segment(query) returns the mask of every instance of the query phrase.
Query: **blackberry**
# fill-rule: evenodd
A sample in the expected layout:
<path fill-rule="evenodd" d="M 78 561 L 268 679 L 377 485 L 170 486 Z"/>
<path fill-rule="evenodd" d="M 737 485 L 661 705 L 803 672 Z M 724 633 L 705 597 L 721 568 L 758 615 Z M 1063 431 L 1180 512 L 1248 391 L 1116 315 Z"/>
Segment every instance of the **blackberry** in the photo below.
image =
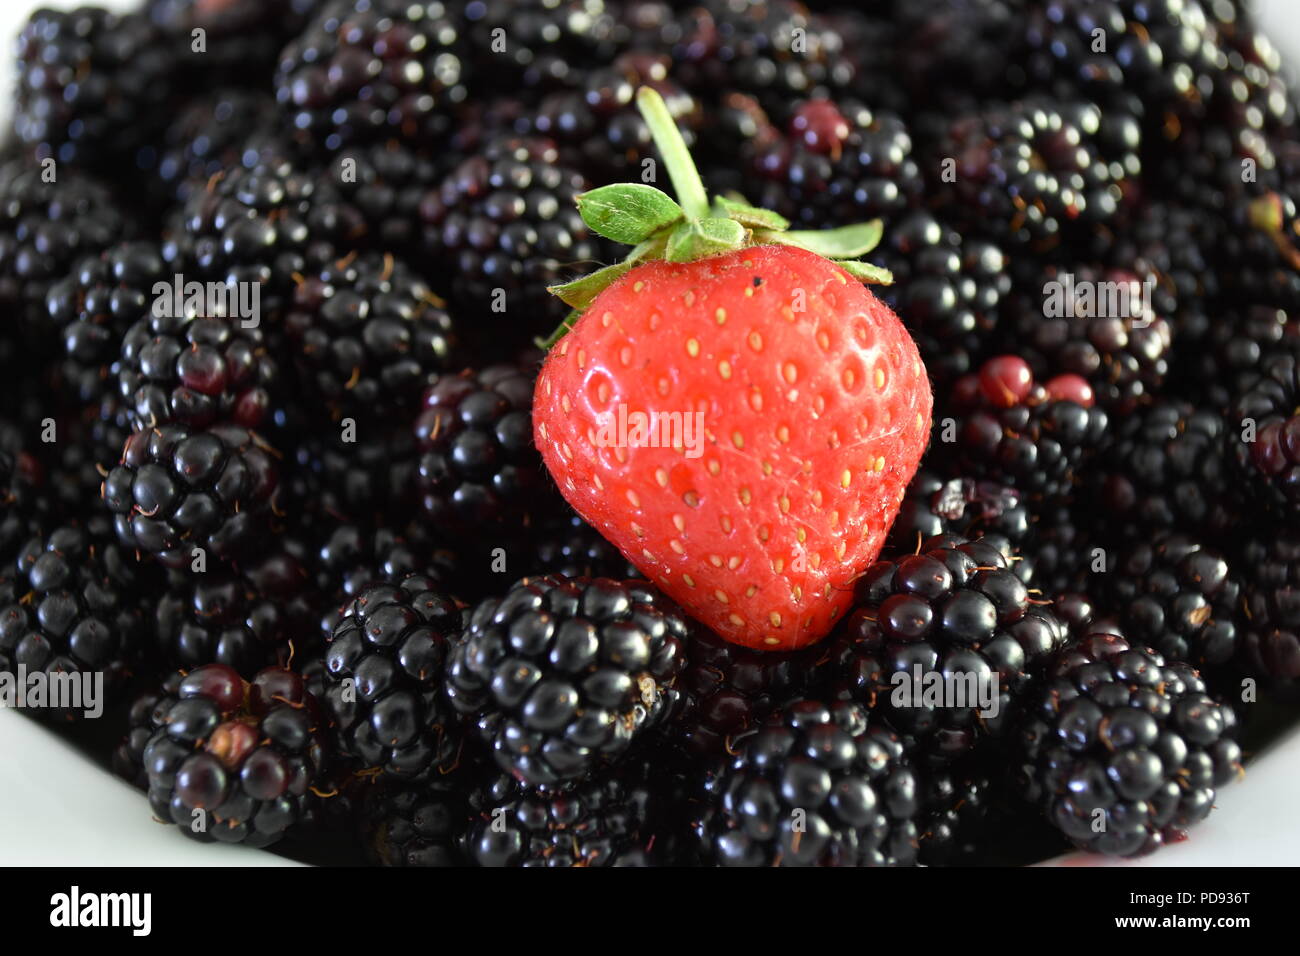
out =
<path fill-rule="evenodd" d="M 443 699 L 443 669 L 448 649 L 461 624 L 461 609 L 438 581 L 416 573 L 367 588 L 348 605 L 324 650 L 326 690 L 322 701 L 338 736 L 342 753 L 397 779 L 420 780 L 449 771 L 458 762 L 462 743 L 453 716 Z"/>
<path fill-rule="evenodd" d="M 153 22 L 184 51 L 189 52 L 194 29 L 203 30 L 207 41 L 206 50 L 194 56 L 196 62 L 191 69 L 206 87 L 219 82 L 261 87 L 271 78 L 271 68 L 282 48 L 302 31 L 310 17 L 321 4 L 321 0 L 224 0 L 216 4 L 209 0 L 149 0 L 144 9 Z"/>
<path fill-rule="evenodd" d="M 416 149 L 398 139 L 344 148 L 330 160 L 327 170 L 328 179 L 336 185 L 345 202 L 356 209 L 365 224 L 367 242 L 376 249 L 412 257 L 421 250 L 422 234 L 420 207 L 426 194 L 437 189 L 451 164 L 442 149 L 437 152 Z M 452 160 L 458 153 L 454 148 L 451 153 Z"/>
<path fill-rule="evenodd" d="M 1005 93 L 1020 55 L 1018 36 L 1024 16 L 1021 4 L 1007 0 L 910 0 L 893 10 L 896 38 L 891 46 L 875 48 L 908 51 L 906 56 L 893 57 L 895 74 L 902 80 L 909 98 L 920 107 L 947 111 L 955 105 L 962 108 Z M 866 97 L 873 95 L 873 89 L 858 87 Z"/>
<path fill-rule="evenodd" d="M 640 181 L 645 158 L 662 161 L 653 145 L 651 135 L 633 101 L 637 89 L 645 84 L 659 91 L 688 146 L 692 146 L 703 116 L 696 99 L 669 79 L 670 60 L 665 56 L 636 52 L 620 55 L 610 66 L 588 71 L 576 88 L 550 94 L 542 100 L 535 113 L 526 116 L 523 125 L 527 132 L 551 139 L 559 146 L 563 160 L 580 170 L 592 182 Z"/>
<path fill-rule="evenodd" d="M 335 151 L 352 143 L 397 138 L 434 147 L 451 126 L 451 111 L 467 99 L 465 47 L 458 16 L 438 0 L 331 0 L 321 5 L 305 28 L 281 53 L 275 75 L 275 96 L 300 142 L 311 150 Z"/>
<path fill-rule="evenodd" d="M 845 702 L 825 703 L 804 699 L 789 704 L 735 744 L 736 756 L 708 784 L 710 799 L 694 828 L 712 863 L 725 866 L 859 866 L 910 865 L 916 862 L 918 849 L 917 821 L 921 796 L 901 740 L 894 733 L 870 720 L 868 709 Z"/>
<path fill-rule="evenodd" d="M 1263 372 L 1244 393 L 1238 395 L 1227 413 L 1228 444 L 1236 475 L 1252 501 L 1291 520 L 1300 512 L 1300 418 L 1296 411 L 1300 404 L 1300 353 L 1288 350 L 1265 362 Z"/>
<path fill-rule="evenodd" d="M 490 318 L 488 334 L 498 343 L 504 333 L 519 343 L 550 332 L 561 319 L 565 308 L 545 287 L 573 278 L 583 262 L 597 258 L 600 248 L 577 212 L 575 197 L 589 186 L 579 172 L 561 162 L 555 146 L 547 140 L 510 140 L 490 142 L 482 153 L 464 160 L 443 181 L 439 189 L 426 195 L 420 209 L 425 244 L 451 276 L 450 296 L 461 313 Z"/>
<path fill-rule="evenodd" d="M 577 577 L 626 579 L 641 577 L 640 572 L 624 558 L 614 546 L 579 516 L 566 509 L 548 516 L 539 522 L 530 538 L 531 554 L 528 571 L 529 575 L 556 575 L 573 578 Z"/>
<path fill-rule="evenodd" d="M 1012 290 L 1007 258 L 995 244 L 977 238 L 965 237 L 927 212 L 917 211 L 896 222 L 886 232 L 884 245 L 877 251 L 876 260 L 894 274 L 895 284 L 880 287 L 880 295 L 907 325 L 921 351 L 927 371 L 938 383 L 947 384 L 978 367 L 997 331 L 1001 306 Z"/>
<path fill-rule="evenodd" d="M 747 190 L 761 207 L 772 209 L 809 229 L 845 225 L 881 217 L 892 220 L 918 203 L 925 183 L 912 152 L 912 139 L 906 123 L 897 115 L 875 110 L 855 100 L 809 99 L 794 108 L 788 135 L 771 141 L 757 141 L 748 159 L 754 173 Z"/>
<path fill-rule="evenodd" d="M 1294 532 L 1285 531 L 1276 536 L 1252 535 L 1241 547 L 1241 566 L 1253 569 L 1252 579 L 1243 586 L 1239 661 L 1248 672 L 1280 684 L 1293 683 L 1300 679 L 1300 540 Z"/>
<path fill-rule="evenodd" d="M 1192 400 L 1216 410 L 1230 411 L 1234 399 L 1250 391 L 1281 356 L 1300 351 L 1300 313 L 1266 305 L 1251 305 L 1243 307 L 1224 306 L 1201 341 L 1185 349 L 1180 347 L 1177 357 L 1183 366 L 1178 390 Z M 1240 428 L 1240 420 L 1230 422 Z"/>
<path fill-rule="evenodd" d="M 295 476 L 292 488 L 292 498 L 301 503 L 309 503 L 335 520 L 340 517 L 370 521 L 378 519 L 407 520 L 413 508 L 418 507 L 416 494 L 417 454 L 416 443 L 409 424 L 403 422 L 385 427 L 372 422 L 350 435 L 346 427 L 337 434 L 316 432 L 304 438 L 295 449 Z"/>
<path fill-rule="evenodd" d="M 198 429 L 226 420 L 247 428 L 264 428 L 284 419 L 284 388 L 278 365 L 268 350 L 263 332 L 234 317 L 212 317 L 172 314 L 172 308 L 155 308 L 128 329 L 121 343 L 121 358 L 116 368 L 119 391 L 137 429 L 146 430 L 172 422 Z"/>
<path fill-rule="evenodd" d="M 154 285 L 164 277 L 165 267 L 158 245 L 147 241 L 129 241 L 115 244 L 74 264 L 65 276 L 51 284 L 46 295 L 45 305 L 50 322 L 61 329 L 67 359 L 65 377 L 80 402 L 89 403 L 104 395 L 113 365 L 119 358 L 122 340 L 132 324 L 148 315 L 155 297 Z"/>
<path fill-rule="evenodd" d="M 1077 107 L 1052 101 L 1024 100 L 958 116 L 946 126 L 937 147 L 937 155 L 953 159 L 955 178 L 932 183 L 932 194 L 958 226 L 969 232 L 983 232 L 996 241 L 1047 249 L 1060 244 L 1076 223 L 1091 227 L 1112 222 L 1118 215 L 1128 169 L 1113 170 L 1101 155 L 1099 138 L 1102 128 L 1102 113 L 1090 105 Z"/>
<path fill-rule="evenodd" d="M 304 384 L 339 418 L 394 420 L 418 405 L 425 388 L 433 384 L 440 372 L 450 370 L 455 342 L 451 319 L 440 300 L 414 271 L 389 255 L 363 254 L 342 259 L 300 278 L 285 325 L 288 337 L 294 344 Z"/>
<path fill-rule="evenodd" d="M 1019 735 L 1019 783 L 1025 794 L 1068 839 L 1081 849 L 1116 856 L 1134 856 L 1153 851 L 1166 842 L 1181 839 L 1183 829 L 1203 819 L 1212 810 L 1216 789 L 1242 773 L 1240 748 L 1228 736 L 1236 722 L 1230 709 L 1211 700 L 1198 673 L 1184 663 L 1169 663 L 1159 654 L 1114 635 L 1098 635 L 1064 650 L 1052 664 L 1048 682 L 1035 693 Z"/>
<path fill-rule="evenodd" d="M 215 570 L 190 577 L 187 572 L 172 571 L 167 592 L 159 599 L 154 626 L 159 649 L 170 664 L 187 669 L 207 664 L 219 664 L 232 668 L 248 679 L 265 667 L 287 662 L 290 655 L 289 642 L 293 635 L 283 609 L 273 597 L 261 593 L 240 575 Z"/>
<path fill-rule="evenodd" d="M 1049 265 L 1035 270 L 1013 300 L 1002 325 L 1010 345 L 1027 360 L 1035 375 L 1074 374 L 1087 380 L 1099 404 L 1108 411 L 1126 413 L 1148 400 L 1163 387 L 1173 350 L 1172 323 L 1143 306 L 1143 281 L 1132 271 Z"/>
<path fill-rule="evenodd" d="M 506 773 L 490 779 L 470 792 L 471 819 L 463 839 L 465 856 L 471 864 L 484 867 L 646 866 L 659 864 L 661 857 L 657 849 L 668 808 L 650 780 L 651 771 L 640 768 L 627 768 L 560 793 L 534 792 Z"/>
<path fill-rule="evenodd" d="M 1022 561 L 1017 566 L 1017 572 L 1033 590 L 1050 599 L 1064 593 L 1088 590 L 1091 574 L 1101 570 L 1106 552 L 1092 516 L 1061 502 L 1046 504 L 1034 503 L 1030 531 L 1022 545 Z"/>
<path fill-rule="evenodd" d="M 960 477 L 946 480 L 936 472 L 923 468 L 912 478 L 889 535 L 887 546 L 891 554 L 904 555 L 916 553 L 920 543 L 937 535 L 953 533 L 964 537 L 996 538 L 1015 548 L 1023 547 L 1031 532 L 1032 516 L 1022 495 L 1014 488 L 992 482 Z"/>
<path fill-rule="evenodd" d="M 97 523 L 87 527 L 69 524 L 58 526 L 47 536 L 37 534 L 20 547 L 12 567 L 12 592 L 4 596 L 6 606 L 0 612 L 0 670 L 15 676 L 21 666 L 30 675 L 103 675 L 103 692 L 111 702 L 144 658 L 144 620 L 140 609 L 148 592 L 133 559 L 112 542 L 108 528 Z M 81 707 L 61 706 L 51 712 L 71 721 L 92 705 L 87 699 Z M 102 707 L 106 698 L 100 697 L 96 702 Z"/>
<path fill-rule="evenodd" d="M 259 161 L 285 155 L 288 148 L 280 139 L 278 115 L 274 99 L 262 91 L 223 86 L 186 104 L 162 133 L 152 171 L 160 204 L 184 203 L 197 192 L 203 191 L 212 177 L 230 168 L 256 165 Z"/>
<path fill-rule="evenodd" d="M 230 561 L 262 544 L 278 500 L 278 471 L 272 451 L 257 433 L 237 425 L 220 424 L 204 430 L 173 424 L 131 434 L 123 449 L 120 463 L 107 473 L 102 495 L 113 515 L 118 538 L 124 545 L 154 555 L 166 568 L 188 567 L 193 559 L 192 549 L 200 547 L 216 558 Z"/>
<path fill-rule="evenodd" d="M 111 192 L 96 180 L 71 171 L 61 171 L 56 181 L 46 183 L 42 170 L 14 159 L 0 164 L 0 307 L 24 323 L 32 333 L 32 342 L 39 355 L 50 336 L 45 333 L 46 295 L 53 283 L 68 273 L 74 264 L 88 254 L 95 255 L 120 240 L 132 238 L 135 231 L 132 218 L 115 200 Z"/>
<path fill-rule="evenodd" d="M 39 160 L 51 159 L 106 173 L 119 167 L 126 171 L 137 161 L 137 153 L 154 141 L 168 113 L 168 105 L 179 86 L 180 54 L 191 38 L 173 41 L 140 13 L 119 14 L 88 6 L 69 11 L 37 9 L 17 37 L 18 75 L 14 129 L 19 141 Z"/>
<path fill-rule="evenodd" d="M 827 689 L 831 675 L 832 656 L 824 643 L 789 652 L 757 652 L 726 641 L 704 629 L 698 629 L 689 644 L 686 665 L 677 683 L 683 703 L 663 731 L 665 738 L 692 758 L 715 757 L 732 752 L 736 740 L 756 727 L 785 702 Z"/>
<path fill-rule="evenodd" d="M 1105 576 L 1112 605 L 1117 611 L 1121 628 L 1130 641 L 1149 647 L 1171 661 L 1182 661 L 1208 671 L 1229 663 L 1236 652 L 1238 639 L 1236 621 L 1240 588 L 1239 580 L 1222 553 L 1183 533 L 1164 533 L 1149 539 L 1126 542 L 1112 571 Z"/>
<path fill-rule="evenodd" d="M 187 835 L 204 842 L 240 843 L 257 848 L 273 844 L 305 816 L 312 788 L 321 782 L 327 758 L 317 703 L 298 674 L 270 667 L 246 684 L 234 670 L 216 663 L 189 671 L 177 685 L 175 696 L 161 694 L 152 711 L 157 724 L 142 754 L 150 804 L 157 818 L 174 823 Z"/>
<path fill-rule="evenodd" d="M 991 768 L 992 762 L 966 760 L 953 764 L 941 764 L 918 768 L 921 816 L 918 859 L 922 864 L 930 866 L 953 865 L 970 852 L 971 841 L 985 826 L 1000 802 L 996 779 Z"/>
<path fill-rule="evenodd" d="M 1066 641 L 1066 627 L 1040 602 L 1031 600 L 1025 585 L 1012 569 L 1011 555 L 988 542 L 945 535 L 924 541 L 918 553 L 895 561 L 878 561 L 856 581 L 853 610 L 836 631 L 832 653 L 842 679 L 836 693 L 877 710 L 901 733 L 917 737 L 926 751 L 949 759 L 971 750 L 981 738 L 1004 736 L 1020 698 L 1048 655 Z M 937 703 L 926 694 L 937 677 L 946 681 L 950 674 L 963 678 L 963 701 L 949 688 Z M 981 705 L 974 698 L 987 692 L 992 696 Z"/>
<path fill-rule="evenodd" d="M 1219 414 L 1178 400 L 1161 400 L 1119 421 L 1110 444 L 1089 476 L 1098 505 L 1110 516 L 1150 532 L 1181 529 L 1219 535 L 1228 531 L 1238 518 L 1230 502 L 1230 479 L 1225 440 L 1225 422 Z"/>
<path fill-rule="evenodd" d="M 1003 356 L 988 360 L 977 374 L 959 380 L 952 393 L 956 428 L 955 455 L 964 475 L 1010 485 L 1036 502 L 1049 501 L 1068 495 L 1075 483 L 1081 467 L 1100 446 L 1108 426 L 1107 414 L 1093 406 L 1091 388 L 1075 375 L 1058 376 L 1044 385 L 1036 384 L 1026 362 L 1015 356 Z"/>
<path fill-rule="evenodd" d="M 419 450 L 417 483 L 425 512 L 438 527 L 452 529 L 525 523 L 549 494 L 549 485 L 532 437 L 531 406 L 537 363 L 531 353 L 515 364 L 502 364 L 439 379 L 426 393 L 423 410 L 416 419 L 414 432 Z"/>
<path fill-rule="evenodd" d="M 447 659 L 446 688 L 452 707 L 472 724 L 491 749 L 499 767 L 529 786 L 562 789 L 626 753 L 634 742 L 675 708 L 690 626 L 681 611 L 647 582 L 542 577 L 522 579 L 500 597 L 486 599 L 475 607 Z"/>
<path fill-rule="evenodd" d="M 394 867 L 451 867 L 465 865 L 460 845 L 470 817 L 469 803 L 461 780 L 457 778 L 438 778 L 417 786 L 390 786 L 375 788 L 366 797 L 361 809 L 361 826 L 363 845 L 368 860 L 378 865 Z"/>
<path fill-rule="evenodd" d="M 359 212 L 343 202 L 334 186 L 299 169 L 292 160 L 277 154 L 249 167 L 231 167 L 213 178 L 170 217 L 163 251 L 168 263 L 190 280 L 215 281 L 229 285 L 257 283 L 259 316 L 271 329 L 285 312 L 295 287 L 293 276 L 304 275 L 338 258 L 336 248 L 348 246 L 365 233 Z"/>
<path fill-rule="evenodd" d="M 575 65 L 597 68 L 608 62 L 618 38 L 620 22 L 630 12 L 624 8 L 614 9 L 603 0 L 475 0 L 464 6 L 476 87 L 510 95 L 520 90 L 547 90 L 575 85 L 580 77 Z"/>

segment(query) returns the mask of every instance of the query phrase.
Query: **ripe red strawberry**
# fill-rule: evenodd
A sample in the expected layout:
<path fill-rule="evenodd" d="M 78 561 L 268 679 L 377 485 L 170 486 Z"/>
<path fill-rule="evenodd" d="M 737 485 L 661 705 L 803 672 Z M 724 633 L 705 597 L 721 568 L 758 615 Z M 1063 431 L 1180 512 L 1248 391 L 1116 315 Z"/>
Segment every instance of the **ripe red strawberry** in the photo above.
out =
<path fill-rule="evenodd" d="M 874 275 L 863 263 L 837 263 L 798 245 L 857 254 L 880 230 L 788 233 L 778 216 L 721 200 L 712 211 L 681 166 L 681 157 L 649 103 L 646 111 L 684 207 L 658 208 L 642 187 L 607 187 L 579 200 L 585 217 L 608 235 L 639 243 L 629 262 L 596 274 L 589 286 L 556 290 L 586 309 L 552 349 L 539 376 L 534 402 L 535 441 L 569 504 L 688 611 L 730 641 L 760 649 L 785 650 L 809 644 L 826 634 L 851 601 L 853 580 L 875 560 L 927 444 L 932 398 L 918 350 L 898 318 L 854 277 Z"/>

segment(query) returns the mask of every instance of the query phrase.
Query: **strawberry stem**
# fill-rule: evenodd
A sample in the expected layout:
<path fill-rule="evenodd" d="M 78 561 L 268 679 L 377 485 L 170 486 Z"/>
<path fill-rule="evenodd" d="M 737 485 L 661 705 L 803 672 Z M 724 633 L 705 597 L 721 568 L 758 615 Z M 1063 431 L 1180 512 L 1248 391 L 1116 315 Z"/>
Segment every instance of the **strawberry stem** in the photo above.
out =
<path fill-rule="evenodd" d="M 688 219 L 699 219 L 710 216 L 709 200 L 703 183 L 685 142 L 662 96 L 652 88 L 643 85 L 636 93 L 637 105 L 666 166 L 678 201 Z"/>

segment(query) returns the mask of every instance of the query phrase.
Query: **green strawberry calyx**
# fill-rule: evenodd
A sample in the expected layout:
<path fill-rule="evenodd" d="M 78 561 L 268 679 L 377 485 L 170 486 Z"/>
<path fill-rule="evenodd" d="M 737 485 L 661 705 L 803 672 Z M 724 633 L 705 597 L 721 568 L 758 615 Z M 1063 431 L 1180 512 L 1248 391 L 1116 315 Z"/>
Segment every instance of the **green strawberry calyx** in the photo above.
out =
<path fill-rule="evenodd" d="M 894 281 L 889 271 L 859 259 L 877 246 L 882 236 L 881 220 L 824 230 L 789 230 L 790 222 L 775 212 L 750 205 L 741 198 L 718 196 L 710 200 L 685 142 L 660 94 L 648 86 L 637 90 L 637 104 L 668 171 L 677 200 L 656 187 L 640 183 L 621 183 L 595 188 L 576 197 L 579 213 L 592 232 L 634 248 L 622 261 L 548 289 L 573 309 L 552 336 L 536 343 L 546 350 L 562 337 L 599 293 L 639 264 L 654 260 L 687 262 L 752 246 L 778 244 L 801 248 L 834 261 L 862 282 L 888 284 Z"/>

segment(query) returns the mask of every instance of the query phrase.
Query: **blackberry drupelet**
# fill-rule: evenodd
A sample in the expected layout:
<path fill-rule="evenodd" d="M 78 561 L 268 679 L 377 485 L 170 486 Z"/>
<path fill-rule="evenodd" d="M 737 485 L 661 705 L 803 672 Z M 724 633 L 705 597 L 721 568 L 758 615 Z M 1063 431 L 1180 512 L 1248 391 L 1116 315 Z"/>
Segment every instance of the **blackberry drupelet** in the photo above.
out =
<path fill-rule="evenodd" d="M 424 408 L 415 421 L 414 432 L 419 451 L 417 483 L 425 512 L 436 526 L 450 530 L 527 524 L 550 495 L 548 479 L 533 442 L 531 415 L 533 385 L 538 363 L 531 352 L 515 363 L 497 365 L 439 379 L 425 395 Z"/>
<path fill-rule="evenodd" d="M 460 759 L 461 741 L 454 714 L 443 699 L 444 665 L 450 644 L 461 627 L 461 608 L 438 581 L 416 573 L 367 588 L 349 604 L 324 649 L 325 693 L 322 701 L 345 755 L 396 779 L 423 780 L 451 770 Z"/>
<path fill-rule="evenodd" d="M 37 160 L 51 159 L 108 174 L 118 168 L 129 174 L 141 151 L 154 142 L 168 114 L 170 102 L 181 87 L 180 64 L 191 38 L 169 38 L 142 13 L 118 13 L 87 6 L 70 11 L 36 10 L 19 35 L 17 45 L 18 70 L 14 130 L 18 139 Z"/>
<path fill-rule="evenodd" d="M 294 636 L 284 608 L 272 597 L 261 593 L 241 575 L 214 570 L 191 576 L 188 572 L 171 571 L 166 593 L 159 599 L 154 626 L 158 649 L 169 664 L 187 669 L 207 664 L 220 664 L 234 669 L 247 679 L 266 667 L 287 662 L 291 656 L 290 640 Z"/>
<path fill-rule="evenodd" d="M 919 203 L 925 181 L 912 154 L 912 139 L 905 121 L 895 114 L 874 110 L 859 101 L 814 98 L 801 102 L 794 110 L 787 135 L 769 142 L 758 141 L 748 159 L 753 174 L 745 189 L 760 206 L 774 210 L 808 229 L 847 225 L 880 217 L 892 220 Z"/>
<path fill-rule="evenodd" d="M 0 617 L 0 670 L 16 676 L 21 666 L 29 674 L 103 675 L 103 691 L 111 702 L 145 656 L 143 607 L 150 593 L 132 557 L 112 541 L 110 530 L 102 520 L 87 527 L 64 523 L 47 535 L 36 535 L 21 546 L 12 567 L 5 571 L 13 578 Z M 69 721 L 78 718 L 92 703 L 88 698 L 76 707 L 46 700 L 53 713 Z M 106 699 L 101 697 L 96 702 L 102 708 Z"/>
<path fill-rule="evenodd" d="M 165 266 L 157 244 L 150 241 L 129 241 L 115 244 L 102 251 L 87 256 L 74 264 L 66 274 L 49 286 L 45 301 L 49 321 L 61 329 L 67 361 L 64 367 L 64 378 L 80 402 L 87 405 L 109 392 L 112 367 L 119 357 L 123 338 L 134 323 L 149 315 L 154 297 L 154 284 L 164 278 Z"/>
<path fill-rule="evenodd" d="M 307 150 L 333 152 L 349 144 L 393 137 L 434 148 L 451 127 L 451 111 L 468 98 L 465 51 L 459 12 L 435 0 L 331 0 L 321 5 L 303 31 L 281 51 L 275 77 L 276 99 L 299 140 Z"/>
<path fill-rule="evenodd" d="M 916 737 L 922 749 L 938 757 L 953 758 L 969 751 L 983 738 L 1005 736 L 1021 697 L 1049 654 L 1066 642 L 1066 627 L 1041 601 L 1033 601 L 1012 567 L 1011 555 L 988 542 L 946 534 L 923 542 L 918 553 L 895 561 L 878 561 L 856 581 L 854 607 L 836 631 L 832 653 L 839 674 L 838 695 L 874 709 L 901 733 Z M 954 674 L 963 679 L 963 701 L 954 691 L 944 693 L 936 703 L 927 693 L 930 684 Z"/>
<path fill-rule="evenodd" d="M 1252 569 L 1252 578 L 1243 585 L 1241 632 L 1239 636 L 1239 661 L 1248 672 L 1278 684 L 1294 683 L 1300 679 L 1300 536 L 1288 529 L 1275 536 L 1254 535 L 1248 538 L 1241 547 L 1241 566 Z"/>
<path fill-rule="evenodd" d="M 1019 735 L 1019 783 L 1028 800 L 1042 809 L 1048 820 L 1080 849 L 1117 856 L 1138 856 L 1182 837 L 1183 830 L 1209 814 L 1218 788 L 1241 774 L 1241 750 L 1229 736 L 1236 722 L 1230 709 L 1211 700 L 1198 673 L 1185 663 L 1167 663 L 1161 655 L 1114 635 L 1097 635 L 1062 651 L 1052 664 L 1048 682 L 1035 693 Z"/>
<path fill-rule="evenodd" d="M 1227 413 L 1228 446 L 1236 477 L 1241 481 L 1247 497 L 1263 510 L 1271 511 L 1292 522 L 1300 513 L 1300 407 L 1300 349 L 1288 349 L 1264 362 L 1262 373 L 1234 401 Z"/>
<path fill-rule="evenodd" d="M 915 864 L 918 850 L 917 820 L 921 795 L 902 742 L 893 732 L 870 720 L 868 709 L 846 702 L 823 703 L 805 699 L 789 704 L 735 744 L 735 756 L 708 784 L 710 798 L 694 827 L 712 864 L 726 866 L 871 866 Z"/>
<path fill-rule="evenodd" d="M 1217 412 L 1175 400 L 1160 400 L 1117 421 L 1109 447 L 1103 452 L 1088 479 L 1097 503 L 1107 515 L 1149 532 L 1179 529 L 1217 536 L 1229 532 L 1239 517 L 1232 501 L 1224 419 Z"/>
<path fill-rule="evenodd" d="M 202 430 L 173 424 L 131 434 L 123 448 L 121 460 L 105 477 L 102 496 L 113 514 L 117 535 L 124 545 L 155 556 L 165 567 L 178 568 L 188 567 L 193 559 L 192 548 L 201 547 L 212 557 L 231 561 L 265 544 L 269 523 L 278 501 L 278 472 L 274 452 L 257 433 L 237 425 L 221 424 Z"/>
<path fill-rule="evenodd" d="M 1051 501 L 1067 495 L 1077 481 L 1080 470 L 1101 445 L 1109 424 L 1105 410 L 1094 407 L 1091 388 L 1078 376 L 1062 375 L 1042 385 L 1035 382 L 1026 362 L 1015 356 L 1000 356 L 987 361 L 977 374 L 958 379 L 950 399 L 957 429 L 955 445 L 943 454 L 954 454 L 963 475 L 1009 485 L 1035 502 Z"/>
<path fill-rule="evenodd" d="M 121 343 L 121 357 L 116 366 L 118 391 L 137 429 L 145 430 L 172 423 L 199 429 L 225 421 L 251 429 L 283 424 L 286 387 L 276 360 L 271 356 L 261 326 L 248 327 L 241 319 L 231 316 L 174 315 L 171 308 L 158 309 L 156 305 L 126 331 Z"/>
<path fill-rule="evenodd" d="M 451 704 L 491 748 L 499 768 L 531 787 L 564 789 L 625 754 L 635 741 L 675 710 L 691 625 L 681 611 L 648 582 L 525 577 L 502 595 L 477 604 L 447 658 L 446 691 Z"/>
<path fill-rule="evenodd" d="M 47 183 L 41 169 L 15 159 L 0 164 L 0 307 L 26 325 L 33 343 L 24 350 L 29 356 L 34 348 L 39 355 L 52 338 L 53 325 L 46 320 L 46 294 L 54 283 L 68 273 L 76 262 L 87 255 L 96 255 L 120 240 L 134 237 L 133 218 L 118 204 L 106 186 L 73 170 L 60 171 L 57 180 Z"/>
<path fill-rule="evenodd" d="M 601 247 L 579 216 L 574 198 L 589 186 L 579 172 L 563 163 L 553 142 L 537 139 L 491 141 L 482 152 L 463 161 L 443 181 L 439 189 L 426 195 L 420 209 L 425 247 L 441 261 L 451 277 L 450 297 L 460 313 L 488 319 L 484 333 L 499 351 L 503 334 L 519 345 L 553 330 L 567 309 L 545 289 L 575 276 L 585 263 L 598 257 Z"/>
<path fill-rule="evenodd" d="M 287 335 L 293 344 L 302 380 L 310 393 L 321 401 L 337 420 L 347 417 L 368 421 L 398 421 L 419 405 L 424 390 L 454 363 L 455 340 L 451 319 L 442 302 L 415 271 L 388 255 L 365 253 L 336 261 L 300 277 L 285 324 Z"/>
<path fill-rule="evenodd" d="M 997 331 L 1001 305 L 1012 289 L 1007 258 L 995 244 L 973 237 L 962 237 L 956 230 L 927 212 L 919 211 L 906 216 L 886 230 L 884 244 L 876 251 L 875 260 L 894 274 L 895 284 L 880 287 L 879 295 L 900 316 L 916 340 L 930 376 L 944 385 L 978 367 Z"/>
<path fill-rule="evenodd" d="M 555 867 L 652 866 L 661 860 L 656 848 L 668 809 L 650 780 L 653 770 L 630 766 L 560 793 L 534 792 L 506 773 L 489 779 L 470 792 L 471 818 L 463 839 L 464 857 L 473 865 L 484 867 Z"/>
<path fill-rule="evenodd" d="M 448 778 L 444 776 L 416 786 L 395 785 L 372 788 L 364 799 L 360 819 L 361 836 L 367 860 L 377 865 L 393 867 L 452 867 L 465 865 L 460 843 L 471 819 L 463 773 Z"/>
<path fill-rule="evenodd" d="M 1186 662 L 1209 674 L 1231 661 L 1237 650 L 1238 632 L 1236 621 L 1240 591 L 1238 576 L 1223 554 L 1187 534 L 1168 533 L 1126 542 L 1112 558 L 1115 564 L 1104 578 L 1123 633 L 1134 643 L 1149 647 L 1169 660 Z"/>
<path fill-rule="evenodd" d="M 305 816 L 312 788 L 321 782 L 327 758 L 318 706 L 299 675 L 277 668 L 264 669 L 249 683 L 227 666 L 210 664 L 188 672 L 177 685 L 175 696 L 161 695 L 152 712 L 157 725 L 142 753 L 150 804 L 157 819 L 172 822 L 194 839 L 263 847 L 273 844 Z"/>

